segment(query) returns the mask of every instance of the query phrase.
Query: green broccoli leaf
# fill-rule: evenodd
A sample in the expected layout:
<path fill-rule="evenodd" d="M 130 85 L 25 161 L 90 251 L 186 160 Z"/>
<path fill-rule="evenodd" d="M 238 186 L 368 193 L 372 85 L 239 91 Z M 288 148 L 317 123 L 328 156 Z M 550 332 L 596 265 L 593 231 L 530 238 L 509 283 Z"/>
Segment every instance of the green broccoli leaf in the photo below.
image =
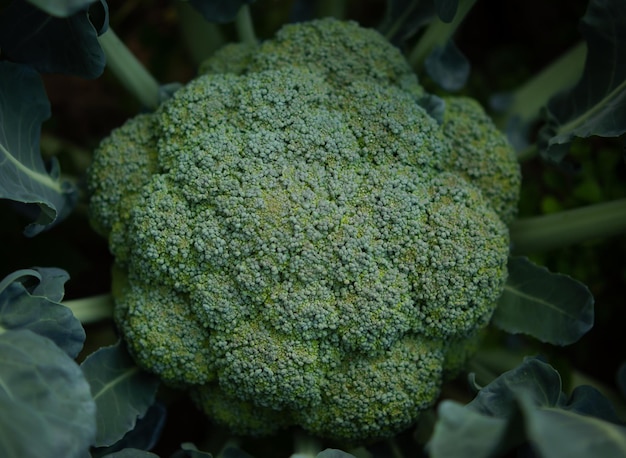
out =
<path fill-rule="evenodd" d="M 93 0 L 26 0 L 30 3 L 36 6 L 42 10 L 53 16 L 62 17 L 66 17 L 75 13 L 85 8 L 95 1 Z"/>
<path fill-rule="evenodd" d="M 476 458 L 486 458 L 497 456 L 501 449 L 507 442 L 506 437 L 508 426 L 507 419 L 488 416 L 467 408 L 454 401 L 444 399 L 438 407 L 438 420 L 431 440 L 428 445 L 429 454 L 430 458 L 461 458 L 469 456 Z"/>
<path fill-rule="evenodd" d="M 463 0 L 455 2 L 434 2 L 438 15 L 429 25 L 415 47 L 411 51 L 408 56 L 408 60 L 413 68 L 420 69 L 424 68 L 430 77 L 446 91 L 455 91 L 461 89 L 464 85 L 470 73 L 470 64 L 454 43 L 452 39 L 459 26 L 474 5 L 475 0 Z"/>
<path fill-rule="evenodd" d="M 561 380 L 559 374 L 549 365 L 533 358 L 529 358 L 516 368 L 503 374 L 482 389 L 470 403 L 463 407 L 451 401 L 445 401 L 439 406 L 438 413 L 440 418 L 435 427 L 435 432 L 428 446 L 432 451 L 431 458 L 482 457 L 499 456 L 524 443 L 523 429 L 519 427 L 521 420 L 517 397 L 519 391 L 524 390 L 535 403 L 552 406 L 558 404 L 561 394 Z"/>
<path fill-rule="evenodd" d="M 594 319 L 594 298 L 586 286 L 566 275 L 549 272 L 546 268 L 535 265 L 526 258 L 520 257 L 511 257 L 508 262 L 509 278 L 492 319 L 493 324 L 506 332 L 527 334 L 539 340 L 556 345 L 568 345 L 575 342 L 593 327 Z"/>
<path fill-rule="evenodd" d="M 231 0 L 189 0 L 192 6 L 202 14 L 207 21 L 221 23 L 225 23 L 233 21 L 239 10 L 243 6 L 254 2 L 254 0 L 239 0 L 235 1 Z"/>
<path fill-rule="evenodd" d="M 0 432 L 0 454 L 5 458 L 19 458 L 30 456 L 41 458 L 81 458 L 85 456 L 96 434 L 95 405 L 89 386 L 76 363 L 63 351 L 49 339 L 27 330 L 9 330 L 0 334 L 0 413 Z"/>
<path fill-rule="evenodd" d="M 161 437 L 166 421 L 167 413 L 166 408 L 161 402 L 156 402 L 150 406 L 144 416 L 138 419 L 134 428 L 125 434 L 121 439 L 111 446 L 93 448 L 91 452 L 92 458 L 100 458 L 127 449 L 152 450 L 157 444 Z"/>
<path fill-rule="evenodd" d="M 572 458 L 602 457 L 609 458 L 617 458 L 626 456 L 626 428 L 588 415 L 580 415 L 573 411 L 561 409 L 555 407 L 539 405 L 525 393 L 520 393 L 518 397 L 525 417 L 525 426 L 529 440 L 533 443 L 540 455 L 545 458 L 560 458 L 564 456 Z"/>
<path fill-rule="evenodd" d="M 64 294 L 64 285 L 70 276 L 63 270 L 55 268 L 36 268 L 17 271 L 3 279 L 0 283 L 0 331 L 26 329 L 50 339 L 54 342 L 72 358 L 76 357 L 82 348 L 85 338 L 85 332 L 79 321 L 75 318 L 70 309 L 59 303 L 62 299 Z M 32 285 L 33 280 L 37 283 Z"/>
<path fill-rule="evenodd" d="M 567 154 L 570 142 L 576 137 L 586 138 L 592 136 L 614 137 L 626 133 L 626 55 L 623 51 L 626 41 L 626 11 L 622 0 L 591 0 L 581 23 L 582 33 L 587 43 L 588 51 L 582 78 L 574 88 L 555 97 L 547 104 L 547 123 L 540 132 L 539 144 L 544 158 L 559 161 Z"/>
<path fill-rule="evenodd" d="M 399 44 L 412 37 L 423 28 L 426 24 L 432 20 L 435 15 L 435 7 L 432 0 L 427 1 L 409 0 L 389 0 L 387 4 L 386 12 L 382 22 L 377 29 L 390 41 L 395 44 Z"/>
<path fill-rule="evenodd" d="M 43 73 L 57 73 L 68 74 L 85 78 L 95 78 L 101 75 L 105 66 L 105 55 L 96 38 L 108 28 L 108 8 L 105 1 L 95 2 L 93 19 L 86 7 L 67 17 L 55 17 L 25 1 L 13 1 L 0 15 L 0 46 L 4 57 L 13 62 L 28 64 Z"/>
<path fill-rule="evenodd" d="M 143 417 L 154 401 L 159 382 L 156 378 L 137 367 L 120 342 L 115 345 L 101 348 L 86 358 L 81 367 L 87 380 L 90 385 L 97 408 L 97 434 L 94 445 L 99 447 L 112 445 L 118 441 L 129 431 L 133 429 L 138 418 Z"/>
<path fill-rule="evenodd" d="M 612 404 L 602 393 L 592 386 L 583 385 L 575 388 L 568 400 L 567 405 L 563 406 L 563 409 L 583 415 L 588 415 L 613 423 L 617 424 L 621 422 Z"/>
<path fill-rule="evenodd" d="M 27 226 L 24 232 L 28 236 L 33 236 L 59 222 L 69 214 L 77 199 L 77 191 L 71 184 L 61 181 L 58 163 L 53 161 L 49 171 L 45 166 L 39 152 L 40 125 L 50 116 L 50 106 L 41 79 L 37 73 L 29 67 L 6 62 L 0 62 L 0 143 L 0 198 L 10 199 L 18 202 L 37 204 L 40 208 L 40 213 L 36 221 Z"/>
<path fill-rule="evenodd" d="M 518 412 L 517 396 L 520 390 L 524 391 L 527 397 L 537 405 L 548 406 L 556 406 L 560 402 L 562 385 L 559 373 L 551 366 L 536 358 L 527 358 L 518 367 L 506 372 L 481 389 L 476 397 L 466 406 L 470 409 L 483 414 L 498 418 L 510 418 Z"/>
<path fill-rule="evenodd" d="M 551 366 L 535 358 L 528 358 L 516 368 L 504 373 L 479 391 L 475 398 L 464 407 L 450 401 L 443 401 L 439 408 L 439 419 L 433 437 L 428 445 L 432 452 L 431 457 L 479 457 L 500 456 L 529 441 L 536 446 L 542 457 L 551 458 L 566 456 L 580 458 L 591 456 L 614 457 L 624 456 L 626 443 L 626 428 L 611 421 L 617 419 L 610 402 L 592 387 L 578 387 L 569 399 L 561 390 L 561 379 L 559 373 Z"/>

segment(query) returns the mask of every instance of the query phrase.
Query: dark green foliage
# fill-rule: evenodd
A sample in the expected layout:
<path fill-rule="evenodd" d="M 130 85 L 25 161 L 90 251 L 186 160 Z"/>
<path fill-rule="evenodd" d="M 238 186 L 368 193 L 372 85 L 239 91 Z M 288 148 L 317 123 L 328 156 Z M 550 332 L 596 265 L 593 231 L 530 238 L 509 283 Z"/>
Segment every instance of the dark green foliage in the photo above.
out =
<path fill-rule="evenodd" d="M 626 132 L 626 56 L 623 49 L 626 38 L 626 10 L 621 0 L 590 0 L 587 11 L 581 22 L 581 31 L 587 43 L 588 51 L 583 74 L 578 84 L 569 91 L 558 95 L 549 102 L 546 113 L 547 123 L 540 133 L 540 145 L 543 149 L 543 157 L 556 161 L 562 160 L 569 150 L 569 145 L 574 137 L 586 138 L 594 135 L 610 137 L 616 137 Z"/>
<path fill-rule="evenodd" d="M 28 330 L 45 337 L 51 340 L 72 358 L 76 357 L 82 348 L 85 338 L 85 332 L 79 321 L 74 317 L 70 309 L 60 304 L 64 294 L 64 285 L 70 276 L 63 270 L 54 268 L 37 268 L 14 272 L 0 282 L 0 330 Z"/>
<path fill-rule="evenodd" d="M 48 168 L 43 162 L 39 148 L 39 142 L 41 125 L 50 115 L 50 106 L 40 76 L 28 66 L 7 62 L 0 62 L 0 118 L 3 122 L 0 126 L 0 157 L 2 165 L 0 169 L 0 198 L 8 199 L 27 204 L 36 204 L 40 210 L 35 221 L 26 227 L 25 235 L 33 236 L 64 219 L 72 211 L 77 199 L 77 191 L 74 186 L 61 179 L 58 163 L 53 159 Z"/>
<path fill-rule="evenodd" d="M 142 371 L 136 366 L 126 351 L 122 343 L 118 342 L 115 346 L 104 347 L 93 353 L 80 365 L 86 379 L 90 385 L 97 409 L 97 434 L 95 440 L 92 444 L 97 447 L 110 446 L 120 440 L 126 433 L 134 428 L 137 418 L 142 417 L 153 403 L 158 385 L 157 379 Z"/>
<path fill-rule="evenodd" d="M 538 340 L 556 345 L 568 345 L 577 341 L 592 328 L 594 319 L 594 299 L 588 288 L 583 284 L 565 275 L 552 273 L 545 268 L 534 265 L 527 258 L 509 258 L 509 277 L 492 321 L 494 325 L 510 333 L 522 333 L 530 335 Z"/>
<path fill-rule="evenodd" d="M 580 387 L 569 396 L 562 392 L 561 379 L 557 371 L 547 364 L 537 359 L 527 359 L 517 368 L 505 373 L 479 391 L 475 399 L 463 407 L 452 401 L 444 401 L 439 408 L 440 418 L 429 446 L 431 458 L 451 458 L 468 456 L 481 457 L 500 456 L 530 441 L 542 457 L 555 458 L 562 456 L 581 458 L 592 456 L 615 457 L 623 456 L 626 449 L 626 430 L 617 417 L 610 403 L 592 387 Z"/>
<path fill-rule="evenodd" d="M 238 458 L 294 456 L 310 458 L 467 457 L 625 457 L 626 373 L 623 332 L 625 199 L 623 150 L 619 141 L 591 137 L 624 134 L 624 8 L 620 0 L 598 0 L 567 2 L 479 2 L 458 28 L 474 0 L 267 0 L 189 1 L 203 16 L 226 25 L 206 24 L 189 34 L 195 45 L 213 50 L 233 39 L 203 67 L 210 91 L 200 83 L 159 85 L 132 56 L 136 54 L 165 81 L 189 81 L 196 69 L 179 43 L 177 28 L 194 29 L 173 2 L 111 2 L 113 23 L 123 42 L 108 33 L 108 6 L 105 0 L 18 0 L 0 2 L 0 198 L 5 199 L 1 229 L 4 279 L 0 284 L 0 457 L 201 457 Z M 560 168 L 531 161 L 525 165 L 522 215 L 559 214 L 566 221 L 516 218 L 517 180 L 503 168 L 513 153 L 477 103 L 436 90 L 431 96 L 421 87 L 444 87 L 481 100 L 527 81 L 507 98 L 502 121 L 516 145 L 528 146 L 540 130 L 538 145 Z M 165 383 L 153 405 L 157 382 L 116 345 L 112 320 L 83 326 L 61 302 L 81 297 L 66 304 L 82 319 L 109 317 L 112 300 L 97 300 L 109 285 L 111 258 L 88 227 L 84 192 L 84 171 L 90 161 L 101 172 L 94 178 L 106 192 L 92 200 L 102 208 L 96 230 L 108 238 L 119 268 L 115 273 L 116 317 L 140 365 L 160 373 Z M 381 40 L 378 47 L 347 46 L 320 28 L 309 37 L 283 32 L 280 46 L 268 39 L 282 23 L 314 18 L 319 13 L 379 27 L 398 49 Z M 139 105 L 126 99 L 110 76 L 89 83 L 35 72 L 52 72 L 92 78 L 103 73 L 103 44 L 112 72 L 146 105 L 155 109 L 118 129 L 93 162 L 88 150 Z M 507 247 L 500 236 L 507 229 L 495 220 L 508 224 L 515 251 L 589 285 L 512 257 L 508 281 L 483 282 L 488 273 L 479 267 L 498 247 L 504 276 Z M 291 442 L 295 424 L 337 437 L 370 431 L 394 436 L 384 442 L 358 444 L 312 438 L 306 451 Z M 506 335 L 489 325 L 481 335 L 470 332 L 474 318 L 484 327 L 501 287 L 505 290 L 491 324 L 519 335 Z M 410 156 L 405 140 L 417 132 L 420 145 L 446 144 L 434 154 Z M 284 166 L 270 190 L 255 194 L 262 175 L 276 162 Z M 187 391 L 213 416 L 233 426 L 234 432 L 209 422 L 182 392 Z M 349 146 L 355 144 L 379 162 L 367 174 Z M 429 210 L 408 189 L 422 186 L 441 204 Z M 305 174 L 304 162 L 340 172 L 333 187 L 322 173 Z M 471 353 L 472 393 L 463 379 L 440 383 L 463 370 Z M 361 212 L 333 213 L 323 203 L 359 203 Z M 257 250 L 242 249 L 262 234 L 279 235 Z M 534 358 L 519 364 L 510 360 L 541 351 L 558 370 Z M 210 118 L 199 107 L 200 98 L 222 114 Z M 232 435 L 252 432 L 278 431 L 267 439 Z M 478 200 L 484 202 L 478 227 L 470 225 Z M 413 269 L 421 275 L 407 290 L 403 275 Z M 572 45 L 564 66 L 549 61 Z M 561 210 L 589 204 L 590 212 L 561 214 Z M 546 126 L 538 125 L 540 108 L 549 101 Z M 576 21 L 585 14 L 580 25 L 586 44 L 577 45 Z M 408 158 L 418 156 L 424 169 L 415 174 Z M 408 305 L 419 295 L 421 322 Z M 335 90 L 349 80 L 348 97 L 336 97 Z M 72 275 L 55 268 L 22 269 L 31 265 L 61 265 Z M 331 305 L 337 297 L 348 299 L 339 314 Z M 231 82 L 246 80 L 246 91 L 231 91 Z M 529 77 L 547 64 L 549 79 Z M 258 122 L 261 134 L 240 133 Z M 206 170 L 220 177 L 213 182 L 200 178 Z M 411 206 L 423 213 L 405 223 Z M 531 145 L 519 158 L 526 159 L 539 151 Z M 575 240 L 576 246 L 537 254 Z M 471 181 L 472 191 L 451 192 Z M 440 231 L 419 232 L 428 222 Z M 208 139 L 205 124 L 219 128 Z M 253 312 L 241 314 L 242 304 L 252 304 Z M 411 245 L 416 232 L 427 242 Z M 435 179 L 425 169 L 448 173 Z M 204 159 L 188 154 L 189 143 Z M 357 142 L 342 141 L 358 131 Z M 386 148 L 370 148 L 374 138 Z M 463 55 L 472 56 L 471 73 Z"/>
<path fill-rule="evenodd" d="M 0 282 L 0 397 L 0 408 L 5 414 L 0 417 L 0 449 L 7 458 L 14 458 L 31 455 L 51 458 L 57 456 L 80 457 L 95 437 L 95 406 L 87 383 L 73 359 L 82 347 L 85 334 L 80 324 L 66 307 L 59 304 L 64 295 L 63 286 L 69 276 L 59 269 L 35 269 L 15 272 Z M 39 442 L 32 441 L 31 434 L 38 435 Z"/>
<path fill-rule="evenodd" d="M 79 2 L 78 8 L 51 8 L 54 12 L 63 13 L 60 17 L 54 17 L 25 0 L 14 0 L 6 9 L 0 10 L 0 44 L 4 58 L 17 63 L 28 64 L 38 71 L 46 73 L 63 73 L 88 78 L 96 78 L 102 74 L 105 64 L 105 56 L 96 38 L 108 28 L 107 6 L 105 2 L 97 2 L 95 14 L 99 22 L 93 24 L 87 7 L 82 5 L 84 1 Z M 60 4 L 56 2 L 49 6 Z"/>

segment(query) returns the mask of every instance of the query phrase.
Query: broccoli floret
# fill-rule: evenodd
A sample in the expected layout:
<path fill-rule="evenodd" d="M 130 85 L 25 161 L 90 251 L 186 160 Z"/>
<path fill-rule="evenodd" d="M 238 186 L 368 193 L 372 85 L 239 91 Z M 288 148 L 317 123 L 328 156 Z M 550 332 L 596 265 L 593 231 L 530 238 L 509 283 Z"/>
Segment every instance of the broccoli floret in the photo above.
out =
<path fill-rule="evenodd" d="M 130 120 L 102 141 L 90 167 L 89 184 L 91 193 L 89 209 L 92 225 L 97 232 L 110 238 L 111 249 L 118 263 L 124 264 L 129 254 L 130 243 L 126 238 L 132 209 L 136 206 L 135 202 L 143 188 L 158 170 L 157 145 L 158 127 L 154 116 L 143 114 Z"/>
<path fill-rule="evenodd" d="M 295 423 L 318 435 L 357 441 L 389 436 L 408 426 L 437 399 L 442 381 L 458 372 L 490 318 L 505 282 L 509 239 L 506 225 L 515 213 L 520 173 L 512 152 L 475 101 L 449 97 L 441 126 L 420 104 L 425 94 L 400 52 L 375 32 L 352 23 L 328 19 L 286 26 L 276 37 L 253 50 L 231 47 L 217 54 L 204 68 L 206 72 L 178 91 L 153 114 L 143 115 L 117 129 L 99 148 L 89 176 L 93 225 L 108 238 L 120 274 L 115 276 L 116 321 L 137 362 L 170 384 L 187 389 L 206 413 L 243 434 L 264 434 Z"/>
<path fill-rule="evenodd" d="M 452 146 L 449 158 L 450 164 L 480 189 L 484 196 L 490 200 L 493 207 L 504 222 L 508 224 L 513 220 L 516 214 L 521 178 L 518 168 L 510 166 L 516 162 L 515 154 L 504 136 L 500 135 L 492 121 L 484 112 L 480 106 L 475 100 L 463 97 L 447 98 L 443 126 L 443 131 Z"/>

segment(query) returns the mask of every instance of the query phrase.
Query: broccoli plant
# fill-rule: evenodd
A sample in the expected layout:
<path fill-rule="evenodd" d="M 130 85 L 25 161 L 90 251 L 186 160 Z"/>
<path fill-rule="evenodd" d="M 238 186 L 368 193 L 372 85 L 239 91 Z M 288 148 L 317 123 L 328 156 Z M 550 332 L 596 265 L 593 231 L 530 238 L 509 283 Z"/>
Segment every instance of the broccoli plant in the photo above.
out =
<path fill-rule="evenodd" d="M 623 46 L 626 15 L 617 0 L 590 0 L 580 19 L 583 41 L 519 87 L 481 87 L 457 37 L 485 6 L 474 0 L 413 2 L 388 0 L 382 10 L 375 2 L 196 1 L 161 8 L 180 25 L 190 49 L 187 78 L 162 86 L 110 27 L 123 22 L 124 8 L 101 0 L 15 0 L 0 10 L 0 196 L 14 203 L 5 212 L 27 222 L 23 246 L 37 240 L 62 241 L 61 249 L 10 272 L 0 284 L 0 407 L 16 414 L 0 422 L 0 450 L 3 456 L 155 456 L 264 456 L 323 457 L 430 456 L 502 456 L 515 451 L 533 456 L 622 456 L 626 449 L 624 405 L 617 391 L 626 391 L 623 368 L 615 386 L 582 375 L 581 367 L 558 348 L 578 342 L 597 322 L 591 288 L 568 275 L 552 273 L 536 261 L 554 262 L 554 248 L 619 236 L 626 230 L 626 188 L 619 184 L 602 191 L 588 184 L 574 195 L 594 195 L 596 204 L 542 214 L 556 204 L 546 193 L 556 177 L 575 174 L 571 164 L 587 138 L 616 138 L 626 132 Z M 86 78 L 99 77 L 105 67 L 137 101 L 124 122 L 73 150 L 45 163 L 39 151 L 54 142 L 39 133 L 51 111 L 40 73 L 65 73 Z M 65 282 L 90 263 L 105 289 L 93 287 L 64 299 Z M 60 252 L 79 253 L 84 245 L 74 233 L 106 252 L 105 261 L 64 261 Z M 171 437 L 177 422 L 190 417 L 207 428 L 200 435 Z M 541 168 L 543 183 L 535 181 L 528 164 Z M 602 261 L 593 252 L 581 272 Z M 34 444 L 24 430 L 43 438 Z M 32 267 L 49 261 L 56 267 Z"/>
<path fill-rule="evenodd" d="M 419 103 L 427 97 L 403 56 L 381 34 L 349 22 L 327 19 L 288 25 L 258 48 L 229 46 L 203 65 L 204 74 L 175 93 L 153 113 L 137 116 L 107 138 L 96 152 L 88 176 L 91 218 L 95 227 L 108 238 L 116 261 L 116 321 L 137 363 L 175 386 L 187 386 L 206 413 L 242 434 L 268 433 L 293 423 L 322 436 L 353 440 L 388 437 L 407 427 L 436 400 L 443 379 L 454 375 L 490 318 L 504 287 L 509 246 L 507 224 L 515 216 L 520 180 L 519 164 L 504 137 L 474 101 L 462 98 L 446 98 L 441 125 Z"/>

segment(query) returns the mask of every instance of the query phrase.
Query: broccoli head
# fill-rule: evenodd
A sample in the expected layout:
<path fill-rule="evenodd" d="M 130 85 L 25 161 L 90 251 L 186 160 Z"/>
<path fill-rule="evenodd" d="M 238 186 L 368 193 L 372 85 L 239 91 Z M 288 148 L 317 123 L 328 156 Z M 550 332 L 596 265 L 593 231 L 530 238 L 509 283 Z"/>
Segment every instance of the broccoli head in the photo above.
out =
<path fill-rule="evenodd" d="M 160 376 L 166 383 L 185 389 L 210 416 L 243 434 L 264 434 L 294 423 L 318 435 L 356 441 L 391 436 L 409 425 L 437 399 L 442 381 L 458 372 L 481 331 L 486 326 L 504 286 L 509 245 L 507 224 L 514 217 L 521 176 L 513 152 L 477 103 L 467 98 L 448 98 L 439 121 L 422 106 L 427 96 L 400 52 L 376 32 L 351 23 L 327 19 L 283 27 L 276 37 L 256 47 L 227 46 L 202 67 L 202 75 L 179 90 L 154 113 L 140 115 L 113 132 L 97 149 L 89 175 L 90 213 L 95 229 L 107 237 L 115 260 L 116 321 L 138 364 Z"/>

